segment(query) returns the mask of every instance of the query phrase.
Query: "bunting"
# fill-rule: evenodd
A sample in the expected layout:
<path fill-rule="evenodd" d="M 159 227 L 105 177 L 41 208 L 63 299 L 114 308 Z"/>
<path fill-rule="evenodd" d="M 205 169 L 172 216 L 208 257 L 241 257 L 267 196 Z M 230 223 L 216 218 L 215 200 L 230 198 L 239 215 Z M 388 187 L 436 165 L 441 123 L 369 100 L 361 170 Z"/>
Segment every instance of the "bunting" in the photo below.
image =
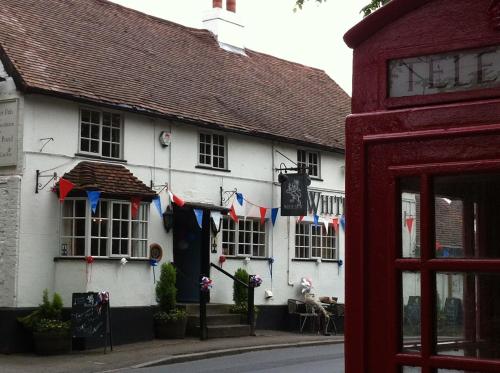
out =
<path fill-rule="evenodd" d="M 280 208 L 272 208 L 271 213 L 272 225 L 274 226 L 276 221 L 279 209 Z"/>
<path fill-rule="evenodd" d="M 221 218 L 222 216 L 220 211 L 211 211 L 210 214 L 212 220 L 214 224 L 217 231 L 218 233 L 220 230 Z"/>
<path fill-rule="evenodd" d="M 59 183 L 59 199 L 62 203 L 70 191 L 74 188 L 75 185 L 70 181 L 63 178 L 60 178 Z"/>
<path fill-rule="evenodd" d="M 230 211 L 229 212 L 230 216 L 234 222 L 238 222 L 238 217 L 235 211 L 234 206 L 235 205 L 231 205 Z"/>
<path fill-rule="evenodd" d="M 153 202 L 155 206 L 161 217 L 162 217 L 162 210 L 161 199 L 159 195 L 153 199 Z"/>
<path fill-rule="evenodd" d="M 202 229 L 203 211 L 202 209 L 193 209 L 198 225 L 200 228 L 201 229 Z"/>
<path fill-rule="evenodd" d="M 336 233 L 337 234 L 338 234 L 339 228 L 339 218 L 337 217 L 333 218 L 332 219 L 332 224 Z"/>
<path fill-rule="evenodd" d="M 244 206 L 243 205 L 244 198 L 242 193 L 236 193 L 236 197 L 238 202 L 240 205 L 240 206 Z"/>
<path fill-rule="evenodd" d="M 185 202 L 185 201 L 176 195 L 171 192 L 172 191 L 168 191 L 170 197 L 170 201 L 176 204 L 177 206 L 182 207 L 184 206 Z"/>
<path fill-rule="evenodd" d="M 91 208 L 92 213 L 95 214 L 96 212 L 97 206 L 100 199 L 101 192 L 99 191 L 87 191 L 87 196 L 89 200 Z"/>
<path fill-rule="evenodd" d="M 260 224 L 263 225 L 265 224 L 265 219 L 267 211 L 267 208 L 263 207 L 261 207 L 259 208 L 260 212 Z"/>
<path fill-rule="evenodd" d="M 412 229 L 414 221 L 414 218 L 412 217 L 408 217 L 410 218 L 407 218 L 405 222 L 406 222 L 406 225 L 408 230 L 410 234 L 412 233 Z"/>
<path fill-rule="evenodd" d="M 131 200 L 131 215 L 133 219 L 137 218 L 137 217 L 139 210 L 141 199 L 140 197 L 132 197 Z"/>

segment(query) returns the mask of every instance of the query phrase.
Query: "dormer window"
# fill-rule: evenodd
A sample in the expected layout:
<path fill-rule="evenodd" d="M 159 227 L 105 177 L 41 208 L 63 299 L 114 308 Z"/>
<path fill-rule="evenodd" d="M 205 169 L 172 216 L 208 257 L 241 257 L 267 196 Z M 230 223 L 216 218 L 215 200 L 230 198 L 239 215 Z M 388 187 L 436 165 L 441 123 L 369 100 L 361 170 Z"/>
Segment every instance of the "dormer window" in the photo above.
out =
<path fill-rule="evenodd" d="M 88 154 L 110 158 L 120 159 L 122 156 L 122 116 L 117 113 L 82 108 L 80 111 L 80 135 L 79 150 L 81 153 Z"/>

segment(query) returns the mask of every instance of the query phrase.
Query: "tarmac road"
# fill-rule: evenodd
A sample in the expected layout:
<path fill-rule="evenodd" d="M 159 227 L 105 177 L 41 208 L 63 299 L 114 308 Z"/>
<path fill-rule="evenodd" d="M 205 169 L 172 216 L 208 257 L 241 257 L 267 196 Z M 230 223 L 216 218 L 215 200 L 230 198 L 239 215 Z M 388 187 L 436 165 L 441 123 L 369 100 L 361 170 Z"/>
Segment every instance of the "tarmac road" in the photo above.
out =
<path fill-rule="evenodd" d="M 293 373 L 302 373 L 306 372 L 323 373 L 344 373 L 344 344 L 335 344 L 333 345 L 327 345 L 308 347 L 298 347 L 252 352 L 188 362 L 137 369 L 136 371 L 142 373 L 216 373 L 245 372 L 276 373 L 280 372 Z"/>

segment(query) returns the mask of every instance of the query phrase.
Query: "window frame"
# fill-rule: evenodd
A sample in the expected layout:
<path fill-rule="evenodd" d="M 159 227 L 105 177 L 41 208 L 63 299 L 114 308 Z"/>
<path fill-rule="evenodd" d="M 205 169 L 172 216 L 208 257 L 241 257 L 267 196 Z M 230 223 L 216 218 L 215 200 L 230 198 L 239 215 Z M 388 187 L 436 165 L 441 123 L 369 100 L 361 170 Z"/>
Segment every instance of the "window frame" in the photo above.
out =
<path fill-rule="evenodd" d="M 124 154 L 124 115 L 120 112 L 112 110 L 103 110 L 98 108 L 86 106 L 80 106 L 79 111 L 78 138 L 78 154 L 86 155 L 94 157 L 99 157 L 112 160 L 123 160 Z M 82 137 L 82 125 L 88 123 L 83 121 L 83 111 L 95 112 L 99 113 L 99 136 L 97 140 L 98 142 L 98 152 L 92 152 L 90 142 L 93 140 L 89 131 L 89 137 Z M 111 115 L 119 115 L 119 141 L 117 142 L 113 141 L 113 129 L 112 122 L 108 125 L 104 125 L 104 113 Z M 103 141 L 103 127 L 110 127 L 110 136 L 109 140 Z M 109 143 L 110 149 L 110 156 L 103 155 L 103 142 Z M 118 157 L 112 156 L 112 148 L 113 144 L 118 144 L 119 148 L 119 153 Z M 88 139 L 89 143 L 89 150 L 87 151 L 82 149 L 82 139 Z M 92 120 L 87 124 L 92 125 Z"/>
<path fill-rule="evenodd" d="M 108 224 L 106 237 L 96 236 L 92 236 L 92 222 L 93 216 L 90 204 L 87 198 L 81 197 L 67 198 L 60 206 L 59 229 L 59 256 L 78 258 L 83 258 L 87 256 L 92 256 L 96 258 L 118 258 L 147 259 L 149 256 L 149 248 L 148 244 L 149 239 L 150 213 L 150 204 L 146 202 L 141 202 L 137 216 L 134 220 L 131 215 L 131 209 L 132 203 L 128 201 L 113 199 L 100 199 L 98 207 L 99 209 L 102 201 L 107 203 L 107 220 Z M 70 238 L 74 239 L 77 236 L 70 236 L 64 235 L 64 220 L 69 220 L 73 221 L 73 228 L 75 217 L 64 218 L 64 207 L 66 202 L 72 202 L 74 206 L 74 201 L 78 200 L 85 202 L 85 218 L 84 255 L 73 255 L 69 253 L 66 255 L 62 255 L 63 238 Z M 128 238 L 117 238 L 113 237 L 113 220 L 113 207 L 115 204 L 128 205 Z M 106 239 L 107 244 L 106 255 L 92 255 L 92 238 L 97 239 Z M 123 241 L 127 241 L 127 254 L 113 254 L 112 242 L 114 238 Z M 145 242 L 145 256 L 133 256 L 132 241 Z M 145 235 L 135 238 L 133 237 L 132 228 L 133 222 L 145 225 Z M 142 212 L 145 220 L 140 218 Z M 74 214 L 74 207 L 73 208 L 73 216 Z"/>
<path fill-rule="evenodd" d="M 306 167 L 307 173 L 312 179 L 321 180 L 321 152 L 319 151 L 310 150 L 306 149 L 297 149 L 297 167 L 300 168 L 302 164 Z M 311 154 L 315 154 L 317 158 L 317 164 L 311 164 L 310 159 Z M 309 168 L 311 165 L 316 166 L 317 170 L 317 174 L 314 174 L 310 173 L 310 169 Z M 300 153 L 303 152 L 305 157 L 305 162 L 300 161 Z"/>
<path fill-rule="evenodd" d="M 220 244 L 222 248 L 223 255 L 227 257 L 242 258 L 267 258 L 268 242 L 268 233 L 267 224 L 260 224 L 260 218 L 246 217 L 239 217 L 238 222 L 234 222 L 229 216 L 222 216 L 222 222 Z M 244 230 L 244 232 L 249 232 L 251 240 L 249 244 L 245 242 L 240 244 L 240 223 L 246 224 L 247 222 L 251 222 L 251 231 Z M 234 241 L 225 241 L 224 237 L 225 232 L 233 232 L 234 237 Z M 256 234 L 264 236 L 264 243 L 254 243 L 254 234 Z M 250 250 L 251 254 L 241 253 L 240 248 L 241 245 L 250 245 Z M 234 253 L 230 253 L 230 250 L 226 252 L 224 245 L 231 245 L 233 249 Z M 263 251 L 262 255 L 254 255 L 256 248 L 259 252 L 261 247 Z M 225 229 L 225 223 L 226 221 L 229 227 L 234 226 L 234 229 Z M 255 226 L 260 227 L 259 231 L 254 230 Z"/>
<path fill-rule="evenodd" d="M 294 235 L 295 239 L 295 246 L 294 259 L 299 260 L 310 260 L 335 261 L 339 261 L 339 236 L 332 224 L 329 224 L 329 229 L 326 235 L 324 229 L 324 224 L 320 223 L 316 227 L 313 222 L 296 222 Z M 297 245 L 297 240 L 298 236 L 303 237 L 307 239 L 308 245 Z M 326 249 L 333 251 L 333 257 L 329 258 L 325 253 Z M 298 250 L 303 249 L 307 256 L 297 256 Z M 333 246 L 331 247 L 324 245 L 324 240 L 331 240 Z M 307 232 L 302 231 L 299 233 L 298 226 L 307 227 Z M 319 239 L 320 246 L 314 245 L 314 237 L 318 237 L 315 240 Z M 316 250 L 320 250 L 320 256 L 313 255 Z M 316 235 L 315 229 L 319 229 L 320 235 Z"/>
<path fill-rule="evenodd" d="M 209 132 L 199 131 L 198 133 L 197 146 L 198 150 L 197 155 L 197 165 L 198 167 L 214 169 L 215 170 L 228 170 L 228 140 L 226 135 L 214 132 Z M 223 143 L 224 156 L 217 155 L 218 158 L 222 158 L 223 162 L 223 167 L 218 167 L 214 166 L 214 136 L 222 137 Z M 202 140 L 202 136 L 210 137 L 210 153 L 201 153 Z M 208 157 L 211 161 L 203 163 L 201 161 L 201 156 Z M 204 145 L 209 143 L 203 142 Z"/>

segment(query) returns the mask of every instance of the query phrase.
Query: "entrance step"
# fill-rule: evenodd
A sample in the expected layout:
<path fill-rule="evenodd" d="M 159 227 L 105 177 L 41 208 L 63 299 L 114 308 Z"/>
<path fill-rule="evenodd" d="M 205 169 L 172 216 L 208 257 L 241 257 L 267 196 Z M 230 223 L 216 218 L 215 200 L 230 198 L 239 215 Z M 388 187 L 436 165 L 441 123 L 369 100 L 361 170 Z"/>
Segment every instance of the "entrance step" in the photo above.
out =
<path fill-rule="evenodd" d="M 231 306 L 232 305 L 224 304 L 218 304 L 210 303 L 208 304 L 207 305 L 207 315 L 229 314 L 229 310 Z M 199 315 L 199 304 L 180 304 L 181 307 L 185 308 L 188 315 Z"/>
<path fill-rule="evenodd" d="M 230 325 L 239 324 L 241 318 L 239 314 L 212 314 L 207 316 L 207 326 L 218 325 Z M 191 326 L 196 327 L 194 326 L 199 326 L 199 315 L 188 314 L 188 327 Z"/>
<path fill-rule="evenodd" d="M 218 338 L 237 337 L 250 336 L 250 325 L 235 324 L 237 325 L 207 325 L 207 338 L 211 339 L 212 338 Z M 200 330 L 199 326 L 195 328 L 196 335 L 199 336 L 200 334 Z"/>

